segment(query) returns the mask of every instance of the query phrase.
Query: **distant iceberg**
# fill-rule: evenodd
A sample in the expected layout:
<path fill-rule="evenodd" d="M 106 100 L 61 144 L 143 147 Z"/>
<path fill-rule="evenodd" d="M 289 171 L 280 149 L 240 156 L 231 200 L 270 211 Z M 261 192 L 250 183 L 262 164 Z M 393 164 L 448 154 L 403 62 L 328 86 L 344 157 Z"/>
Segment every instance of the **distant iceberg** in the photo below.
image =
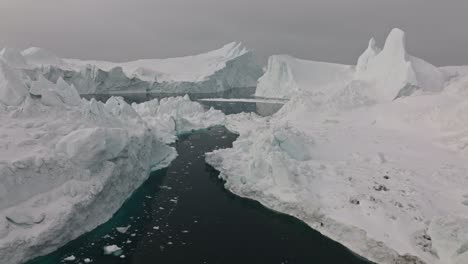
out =
<path fill-rule="evenodd" d="M 40 75 L 45 76 L 49 81 L 56 82 L 60 77 L 68 83 L 74 85 L 80 94 L 93 94 L 127 92 L 191 93 L 215 93 L 237 88 L 255 87 L 258 79 L 263 73 L 261 67 L 256 63 L 252 53 L 240 43 L 233 42 L 219 49 L 198 55 L 165 59 L 149 59 L 118 63 L 99 61 L 85 61 L 73 59 L 62 59 L 45 50 L 38 48 L 30 48 L 20 53 L 15 53 L 15 60 L 19 64 L 25 63 L 22 68 L 31 68 L 36 69 L 28 72 L 32 79 L 36 79 Z"/>
<path fill-rule="evenodd" d="M 350 92 L 357 86 L 371 86 L 372 88 L 361 88 L 360 95 L 371 100 L 384 101 L 392 100 L 398 97 L 408 95 L 416 91 L 436 92 L 442 89 L 447 77 L 442 70 L 420 59 L 407 54 L 405 33 L 399 29 L 393 29 L 388 36 L 383 49 L 378 48 L 374 39 L 370 40 L 368 47 L 359 58 L 356 66 L 343 65 L 321 62 L 302 60 L 284 55 L 275 55 L 270 57 L 265 74 L 259 80 L 255 96 L 275 98 L 288 98 L 298 92 L 321 93 L 330 94 L 344 86 L 349 86 Z"/>

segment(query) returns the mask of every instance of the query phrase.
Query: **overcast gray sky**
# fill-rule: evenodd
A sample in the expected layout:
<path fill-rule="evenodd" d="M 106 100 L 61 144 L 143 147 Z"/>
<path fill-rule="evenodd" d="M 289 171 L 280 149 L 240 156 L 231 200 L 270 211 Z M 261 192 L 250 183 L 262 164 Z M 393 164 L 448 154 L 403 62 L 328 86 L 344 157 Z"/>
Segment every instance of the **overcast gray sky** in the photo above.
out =
<path fill-rule="evenodd" d="M 375 36 L 381 46 L 390 28 L 399 27 L 407 32 L 408 48 L 412 54 L 423 58 L 436 65 L 447 65 L 468 64 L 468 0 L 0 0 L 0 47 L 8 46 L 22 48 L 37 46 L 48 49 L 63 57 L 120 61 L 142 58 L 160 58 L 187 55 L 209 50 L 234 40 L 241 41 L 254 50 L 262 62 L 271 54 L 288 54 L 307 59 L 354 64 L 371 36 Z"/>

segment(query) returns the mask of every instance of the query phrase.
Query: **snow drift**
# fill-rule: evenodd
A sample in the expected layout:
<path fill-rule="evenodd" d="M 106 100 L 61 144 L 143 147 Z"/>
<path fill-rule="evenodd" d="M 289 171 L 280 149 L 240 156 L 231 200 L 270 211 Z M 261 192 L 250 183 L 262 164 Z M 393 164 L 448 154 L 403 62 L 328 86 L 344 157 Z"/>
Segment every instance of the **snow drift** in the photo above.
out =
<path fill-rule="evenodd" d="M 207 154 L 206 161 L 220 171 L 228 189 L 239 195 L 257 200 L 270 208 L 298 217 L 323 234 L 343 244 L 355 252 L 377 263 L 467 263 L 468 193 L 467 136 L 466 129 L 468 125 L 467 100 L 468 75 L 463 67 L 450 67 L 439 69 L 404 53 L 404 34 L 399 30 L 393 30 L 383 50 L 376 48 L 374 41 L 370 42 L 369 48 L 363 55 L 347 83 L 339 84 L 332 77 L 330 82 L 320 83 L 313 80 L 302 82 L 310 69 L 311 76 L 317 73 L 316 63 L 299 63 L 290 57 L 280 73 L 288 73 L 275 80 L 293 85 L 293 93 L 285 87 L 269 86 L 275 93 L 283 91 L 291 98 L 279 112 L 267 119 L 251 114 L 242 114 L 226 117 L 226 127 L 240 134 L 231 149 L 219 150 Z M 340 73 L 340 67 L 319 66 L 328 73 Z M 276 56 L 267 74 L 280 64 Z M 260 82 L 265 83 L 266 77 L 273 81 L 277 76 L 265 75 Z"/>
<path fill-rule="evenodd" d="M 148 176 L 151 169 L 157 169 L 167 166 L 176 156 L 175 150 L 164 143 L 174 141 L 174 135 L 181 131 L 215 125 L 225 120 L 214 110 L 205 111 L 199 104 L 191 102 L 187 97 L 176 98 L 130 106 L 121 97 L 112 97 L 105 103 L 94 100 L 81 99 L 73 85 L 69 85 L 61 78 L 55 84 L 42 77 L 35 81 L 28 80 L 0 59 L 0 166 L 0 258 L 4 264 L 22 263 L 34 257 L 49 253 L 73 239 L 108 220 L 131 194 Z M 174 120 L 184 126 L 167 127 L 167 120 Z M 155 118 L 141 110 L 157 112 Z M 157 103 L 157 110 L 150 108 Z"/>
<path fill-rule="evenodd" d="M 255 62 L 252 52 L 248 50 L 240 43 L 233 42 L 219 49 L 198 55 L 176 58 L 140 60 L 121 63 L 116 63 L 100 61 L 85 61 L 70 59 L 60 59 L 48 52 L 37 48 L 33 48 L 23 51 L 23 55 L 28 63 L 37 69 L 29 74 L 34 78 L 38 75 L 42 75 L 54 83 L 60 78 L 75 86 L 80 94 L 89 94 L 119 92 L 151 92 L 174 93 L 210 93 L 219 92 L 235 88 L 254 87 L 262 72 L 261 68 Z"/>

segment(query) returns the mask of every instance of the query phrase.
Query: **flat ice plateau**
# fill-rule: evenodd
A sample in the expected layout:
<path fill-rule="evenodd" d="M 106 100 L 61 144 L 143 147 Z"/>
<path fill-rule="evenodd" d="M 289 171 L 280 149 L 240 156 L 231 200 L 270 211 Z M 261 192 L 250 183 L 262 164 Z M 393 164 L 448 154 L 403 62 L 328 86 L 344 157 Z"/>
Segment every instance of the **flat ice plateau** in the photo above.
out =
<path fill-rule="evenodd" d="M 220 171 L 228 189 L 241 196 L 254 199 L 273 209 L 298 217 L 317 230 L 370 260 L 379 263 L 468 263 L 468 80 L 467 67 L 449 67 L 439 68 L 406 53 L 404 32 L 395 28 L 389 35 L 383 49 L 378 48 L 373 38 L 355 66 L 341 65 L 301 60 L 285 55 L 271 57 L 265 75 L 260 78 L 256 96 L 290 98 L 283 108 L 273 116 L 264 118 L 251 114 L 227 115 L 226 126 L 240 135 L 232 148 L 207 153 L 206 161 Z"/>
<path fill-rule="evenodd" d="M 160 59 L 149 59 L 118 63 L 99 61 L 85 61 L 74 59 L 63 59 L 46 50 L 35 47 L 20 51 L 10 48 L 3 49 L 0 53 L 0 57 L 12 67 L 25 70 L 32 79 L 42 76 L 55 83 L 58 79 L 62 78 L 69 84 L 73 84 L 80 94 L 96 94 L 126 92 L 192 93 L 213 93 L 238 88 L 255 87 L 258 79 L 262 74 L 262 69 L 254 60 L 252 52 L 245 48 L 241 43 L 232 42 L 216 50 L 196 55 L 176 58 Z"/>
<path fill-rule="evenodd" d="M 16 67 L 23 62 L 15 51 L 8 51 L 8 58 L 0 59 L 0 257 L 2 264 L 22 263 L 32 258 L 49 253 L 73 239 L 110 219 L 132 192 L 146 180 L 151 170 L 166 167 L 177 156 L 175 149 L 166 144 L 175 141 L 176 134 L 224 123 L 224 114 L 213 109 L 206 111 L 200 104 L 190 101 L 186 96 L 147 102 L 130 106 L 121 97 L 111 97 L 105 104 L 94 100 L 81 99 L 75 88 L 60 78 L 55 84 L 40 76 L 31 80 L 25 69 Z"/>

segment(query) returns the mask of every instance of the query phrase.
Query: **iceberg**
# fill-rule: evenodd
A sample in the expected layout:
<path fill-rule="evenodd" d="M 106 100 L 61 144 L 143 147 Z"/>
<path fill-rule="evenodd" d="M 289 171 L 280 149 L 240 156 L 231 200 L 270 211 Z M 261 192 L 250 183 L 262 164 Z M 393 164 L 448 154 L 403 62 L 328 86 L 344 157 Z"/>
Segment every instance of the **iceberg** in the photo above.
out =
<path fill-rule="evenodd" d="M 291 98 L 281 110 L 271 117 L 260 117 L 254 114 L 228 115 L 225 120 L 226 128 L 240 135 L 231 148 L 207 153 L 206 161 L 219 171 L 227 189 L 240 196 L 257 200 L 269 208 L 295 216 L 323 234 L 339 242 L 358 254 L 378 263 L 464 263 L 468 262 L 467 247 L 468 209 L 467 148 L 468 102 L 466 98 L 468 79 L 466 67 L 450 67 L 438 68 L 406 54 L 404 50 L 404 33 L 396 28 L 390 35 L 384 48 L 380 51 L 373 40 L 354 69 L 341 70 L 326 64 L 316 68 L 317 63 L 300 61 L 287 57 L 274 57 L 259 84 L 267 84 L 267 79 L 273 83 L 263 87 L 262 94 L 283 95 Z M 307 80 L 308 75 L 313 76 L 321 71 L 344 76 L 345 82 L 341 84 L 331 77 L 323 83 L 319 80 Z M 276 70 L 280 75 L 268 75 Z M 408 85 L 412 87 L 412 92 L 407 92 Z"/>
<path fill-rule="evenodd" d="M 151 170 L 155 170 L 168 166 L 178 153 L 164 142 L 172 142 L 177 132 L 214 125 L 224 121 L 222 114 L 214 110 L 206 110 L 199 104 L 190 101 L 188 96 L 131 106 L 120 97 L 112 97 L 105 103 L 80 98 L 74 86 L 60 79 L 55 84 L 42 77 L 35 81 L 27 79 L 0 59 L 0 166 L 0 258 L 4 264 L 22 263 L 35 257 L 49 253 L 110 219 L 123 203 L 147 178 Z M 173 118 L 178 126 L 165 131 L 167 120 Z M 161 119 L 151 118 L 152 110 Z M 158 106 L 156 110 L 151 109 L 152 105 Z"/>
<path fill-rule="evenodd" d="M 409 95 L 416 91 L 425 92 L 440 92 L 447 81 L 447 75 L 450 71 L 446 68 L 447 72 L 407 53 L 405 33 L 399 29 L 395 29 L 390 32 L 382 49 L 378 48 L 373 37 L 369 42 L 368 47 L 359 58 L 356 66 L 345 65 L 303 60 L 284 55 L 275 55 L 270 57 L 265 74 L 259 80 L 255 96 L 274 98 L 289 98 L 299 92 L 314 93 L 315 96 L 330 96 L 336 91 L 343 92 L 342 86 L 348 86 L 347 92 L 374 101 L 389 101 L 400 97 Z"/>
<path fill-rule="evenodd" d="M 353 71 L 352 67 L 348 65 L 344 65 L 322 62 L 310 61 L 298 59 L 287 55 L 274 55 L 269 58 L 267 68 L 265 73 L 258 81 L 257 89 L 255 95 L 259 97 L 278 98 L 288 98 L 297 93 L 303 91 L 312 91 L 319 88 L 324 90 L 335 85 L 343 85 L 351 80 Z"/>
<path fill-rule="evenodd" d="M 420 89 L 431 92 L 440 92 L 445 82 L 443 73 L 439 69 L 423 60 L 407 54 L 406 49 L 406 44 L 405 33 L 399 29 L 393 29 L 388 36 L 383 49 L 379 52 L 371 40 L 369 47 L 359 59 L 356 74 L 356 79 L 371 81 L 377 88 L 377 94 L 381 100 L 392 100 L 400 96 L 404 96 Z"/>
<path fill-rule="evenodd" d="M 38 48 L 31 48 L 22 52 L 27 62 L 36 69 L 28 74 L 34 79 L 39 75 L 45 76 L 49 81 L 55 82 L 61 77 L 67 82 L 74 85 L 80 94 L 89 94 L 127 92 L 191 93 L 214 93 L 239 88 L 255 87 L 258 79 L 262 74 L 262 70 L 255 60 L 251 51 L 247 50 L 241 43 L 232 42 L 219 49 L 198 55 L 165 59 L 149 59 L 118 63 L 99 61 L 84 61 L 73 59 L 60 59 L 50 53 Z"/>

